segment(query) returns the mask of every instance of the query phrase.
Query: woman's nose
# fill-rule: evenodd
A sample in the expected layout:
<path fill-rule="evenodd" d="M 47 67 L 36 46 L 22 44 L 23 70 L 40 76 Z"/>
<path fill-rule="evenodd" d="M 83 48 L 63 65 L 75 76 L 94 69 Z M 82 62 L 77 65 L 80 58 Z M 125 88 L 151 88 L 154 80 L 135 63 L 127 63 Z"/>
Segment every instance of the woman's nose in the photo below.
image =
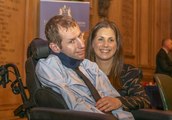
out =
<path fill-rule="evenodd" d="M 105 40 L 103 44 L 103 45 L 107 47 L 109 44 L 109 42 Z"/>

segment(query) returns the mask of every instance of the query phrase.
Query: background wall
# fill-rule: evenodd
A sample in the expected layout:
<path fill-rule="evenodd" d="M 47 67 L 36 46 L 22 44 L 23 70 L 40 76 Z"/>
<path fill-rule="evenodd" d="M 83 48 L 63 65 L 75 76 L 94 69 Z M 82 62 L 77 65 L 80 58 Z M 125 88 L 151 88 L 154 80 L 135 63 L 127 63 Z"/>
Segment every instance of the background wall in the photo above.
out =
<path fill-rule="evenodd" d="M 108 15 L 110 20 L 115 21 L 119 28 L 122 34 L 124 50 L 125 58 L 125 63 L 129 63 L 142 68 L 143 72 L 144 75 L 143 80 L 148 81 L 152 81 L 153 79 L 153 75 L 155 68 L 155 60 L 156 54 L 160 48 L 161 46 L 161 40 L 164 38 L 168 37 L 172 37 L 172 0 L 117 0 L 110 0 L 110 5 Z M 91 25 L 94 25 L 97 21 L 101 20 L 100 19 L 97 14 L 97 2 L 99 1 L 92 1 L 93 3 L 91 18 Z"/>
<path fill-rule="evenodd" d="M 161 46 L 161 42 L 162 38 L 167 37 L 172 37 L 172 0 L 110 0 L 110 5 L 108 13 L 109 19 L 115 21 L 119 28 L 122 34 L 124 48 L 125 60 L 126 63 L 129 63 L 142 68 L 144 76 L 143 79 L 145 81 L 152 81 L 152 79 L 155 67 L 155 57 L 157 52 Z M 37 37 L 38 26 L 39 0 L 0 0 L 0 65 L 8 63 L 15 63 L 18 67 L 24 83 L 25 85 L 25 67 L 26 53 L 27 47 L 29 43 L 33 38 Z M 14 120 L 19 118 L 13 116 L 13 110 L 22 103 L 20 95 L 14 95 L 11 90 L 10 85 L 6 85 L 8 86 L 4 89 L 0 85 L 0 119 L 5 120 Z M 91 2 L 90 11 L 91 9 L 90 18 L 90 28 L 102 19 L 98 15 L 98 0 L 83 0 Z"/>
<path fill-rule="evenodd" d="M 7 63 L 13 63 L 17 65 L 21 74 L 23 82 L 25 83 L 25 70 L 24 72 L 25 65 L 24 63 L 26 59 L 26 52 L 28 44 L 37 34 L 37 24 L 38 18 L 37 20 L 38 13 L 38 9 L 37 9 L 39 5 L 37 0 L 0 0 L 0 65 L 3 65 Z M 9 83 L 4 90 L 1 85 L 0 88 L 0 120 L 13 120 L 18 119 L 18 117 L 14 117 L 13 113 L 14 109 L 15 109 L 22 103 L 20 95 L 15 95 L 13 94 Z M 11 74 L 12 78 L 14 77 Z"/>

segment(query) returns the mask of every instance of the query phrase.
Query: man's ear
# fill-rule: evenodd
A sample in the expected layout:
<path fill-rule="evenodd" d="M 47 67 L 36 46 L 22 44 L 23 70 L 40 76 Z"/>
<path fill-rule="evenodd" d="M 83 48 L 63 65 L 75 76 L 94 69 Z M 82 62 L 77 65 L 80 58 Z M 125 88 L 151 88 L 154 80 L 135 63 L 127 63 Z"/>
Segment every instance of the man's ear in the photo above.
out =
<path fill-rule="evenodd" d="M 60 53 L 61 50 L 58 45 L 54 43 L 50 43 L 49 46 L 52 51 L 56 53 Z"/>

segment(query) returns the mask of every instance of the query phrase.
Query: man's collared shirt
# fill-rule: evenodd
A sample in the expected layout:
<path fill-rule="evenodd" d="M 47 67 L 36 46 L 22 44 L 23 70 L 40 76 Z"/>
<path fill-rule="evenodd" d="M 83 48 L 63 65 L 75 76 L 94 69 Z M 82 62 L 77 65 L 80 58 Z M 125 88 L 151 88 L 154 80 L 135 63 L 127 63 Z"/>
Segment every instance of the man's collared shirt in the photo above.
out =
<path fill-rule="evenodd" d="M 52 88 L 56 92 L 61 94 L 66 102 L 69 108 L 69 109 L 74 110 L 85 111 L 90 112 L 103 113 L 95 107 L 96 102 L 95 101 L 90 92 L 88 88 L 85 84 L 83 80 L 71 69 L 66 67 L 63 65 L 58 57 L 54 55 L 49 55 L 49 57 L 45 59 L 40 59 L 37 64 L 36 69 L 36 74 L 42 85 L 45 86 Z M 97 64 L 94 63 L 86 59 L 84 59 L 82 63 L 81 63 L 79 67 L 83 74 L 88 77 L 88 78 L 92 83 L 98 91 L 101 97 L 109 96 L 112 97 L 117 97 L 121 95 L 114 89 L 114 88 L 111 84 L 106 75 L 98 68 Z M 112 111 L 113 115 L 117 117 L 118 119 L 123 120 L 135 120 L 130 112 L 123 111 L 122 108 L 118 108 L 120 109 L 114 110 Z"/>

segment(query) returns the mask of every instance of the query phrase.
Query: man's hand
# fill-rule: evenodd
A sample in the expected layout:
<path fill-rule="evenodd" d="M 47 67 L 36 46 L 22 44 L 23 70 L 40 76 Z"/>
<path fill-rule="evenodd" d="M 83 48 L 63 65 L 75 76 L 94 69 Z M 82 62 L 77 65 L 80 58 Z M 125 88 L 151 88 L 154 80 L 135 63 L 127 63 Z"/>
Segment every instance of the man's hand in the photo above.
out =
<path fill-rule="evenodd" d="M 100 111 L 107 112 L 117 109 L 122 106 L 122 105 L 121 101 L 117 98 L 107 97 L 109 96 L 105 97 L 104 97 L 97 101 L 96 105 L 96 109 L 97 107 Z"/>

